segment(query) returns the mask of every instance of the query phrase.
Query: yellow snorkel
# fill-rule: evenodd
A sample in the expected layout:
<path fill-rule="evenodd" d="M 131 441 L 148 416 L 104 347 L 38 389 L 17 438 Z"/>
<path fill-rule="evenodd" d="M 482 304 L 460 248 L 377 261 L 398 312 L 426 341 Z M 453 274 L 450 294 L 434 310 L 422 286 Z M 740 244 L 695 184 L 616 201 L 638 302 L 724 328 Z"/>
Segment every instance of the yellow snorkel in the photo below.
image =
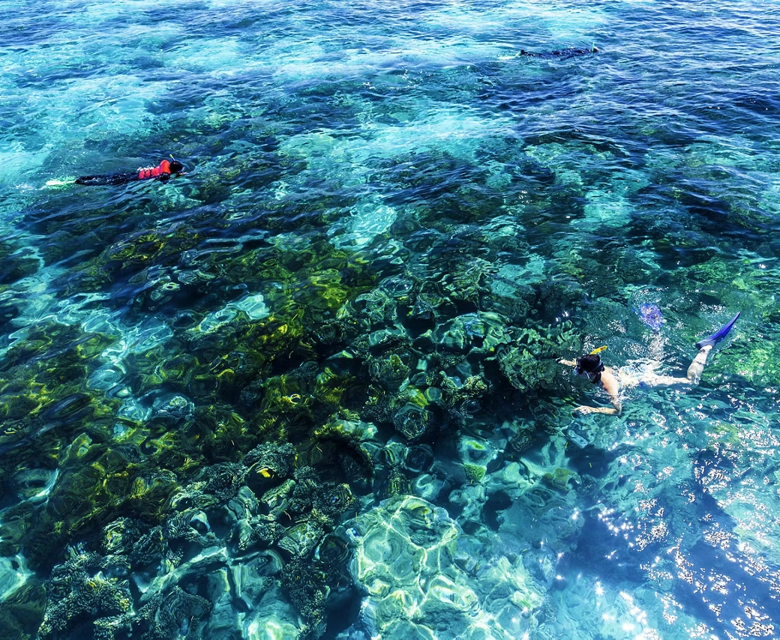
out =
<path fill-rule="evenodd" d="M 596 355 L 604 351 L 608 348 L 606 344 L 593 350 L 588 354 L 591 355 Z"/>

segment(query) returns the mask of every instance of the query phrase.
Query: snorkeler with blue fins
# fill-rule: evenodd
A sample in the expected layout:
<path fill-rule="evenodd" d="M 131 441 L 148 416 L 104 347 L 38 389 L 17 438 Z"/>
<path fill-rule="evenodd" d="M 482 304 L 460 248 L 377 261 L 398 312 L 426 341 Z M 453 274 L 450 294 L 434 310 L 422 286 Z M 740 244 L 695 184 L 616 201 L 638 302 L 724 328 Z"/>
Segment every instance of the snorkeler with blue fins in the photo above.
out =
<path fill-rule="evenodd" d="M 639 372 L 631 367 L 622 367 L 616 370 L 606 367 L 601 360 L 599 353 L 605 350 L 605 346 L 596 349 L 574 361 L 568 360 L 559 360 L 561 364 L 575 367 L 574 371 L 575 375 L 585 375 L 592 384 L 600 384 L 609 397 L 612 407 L 593 407 L 582 405 L 573 410 L 582 414 L 597 413 L 619 416 L 622 410 L 621 390 L 641 386 L 652 387 L 693 386 L 699 383 L 710 351 L 727 336 L 740 316 L 739 312 L 717 331 L 695 344 L 699 351 L 688 368 L 685 378 L 657 375 L 650 366 Z"/>

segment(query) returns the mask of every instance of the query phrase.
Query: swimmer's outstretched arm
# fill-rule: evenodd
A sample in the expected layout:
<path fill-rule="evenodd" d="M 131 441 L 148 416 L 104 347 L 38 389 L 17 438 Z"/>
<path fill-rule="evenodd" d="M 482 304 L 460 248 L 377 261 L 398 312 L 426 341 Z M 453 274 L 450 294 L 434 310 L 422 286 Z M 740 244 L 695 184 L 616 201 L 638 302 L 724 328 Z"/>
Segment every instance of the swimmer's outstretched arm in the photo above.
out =
<path fill-rule="evenodd" d="M 613 407 L 609 408 L 605 407 L 594 407 L 583 405 L 577 407 L 572 411 L 583 414 L 583 415 L 596 413 L 616 416 L 620 415 L 622 408 L 619 401 L 617 403 L 613 402 Z"/>

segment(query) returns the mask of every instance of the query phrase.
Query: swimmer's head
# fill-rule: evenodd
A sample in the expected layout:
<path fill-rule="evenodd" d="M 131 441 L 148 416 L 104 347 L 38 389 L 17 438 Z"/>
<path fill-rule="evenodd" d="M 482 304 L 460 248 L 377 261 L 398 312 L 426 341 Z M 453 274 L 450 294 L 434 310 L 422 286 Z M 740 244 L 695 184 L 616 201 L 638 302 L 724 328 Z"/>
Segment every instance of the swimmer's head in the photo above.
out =
<path fill-rule="evenodd" d="M 184 168 L 183 164 L 180 162 L 176 160 L 171 160 L 169 164 L 169 168 L 171 173 L 176 173 L 181 172 Z"/>
<path fill-rule="evenodd" d="M 605 368 L 600 356 L 596 353 L 592 352 L 577 359 L 576 363 L 575 372 L 576 375 L 586 375 L 591 382 L 595 384 L 601 381 L 601 374 Z"/>

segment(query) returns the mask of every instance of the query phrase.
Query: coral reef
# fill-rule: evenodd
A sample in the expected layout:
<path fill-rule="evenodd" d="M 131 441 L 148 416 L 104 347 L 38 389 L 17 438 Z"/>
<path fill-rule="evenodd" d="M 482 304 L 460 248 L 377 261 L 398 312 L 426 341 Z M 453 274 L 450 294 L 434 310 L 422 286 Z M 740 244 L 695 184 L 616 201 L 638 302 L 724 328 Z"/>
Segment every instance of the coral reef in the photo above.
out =
<path fill-rule="evenodd" d="M 770 230 L 778 215 L 775 147 L 745 135 L 726 144 L 711 132 L 733 124 L 728 115 L 697 139 L 644 112 L 639 125 L 605 115 L 572 65 L 508 54 L 504 37 L 473 40 L 460 26 L 452 31 L 471 60 L 407 28 L 397 6 L 386 9 L 387 33 L 364 32 L 365 7 L 323 22 L 322 2 L 264 15 L 233 2 L 228 12 L 198 2 L 122 33 L 122 53 L 85 38 L 78 21 L 44 13 L 36 30 L 16 29 L 5 76 L 7 100 L 0 137 L 13 151 L 0 166 L 0 453 L 0 636 L 12 638 L 364 638 L 567 638 L 562 619 L 592 615 L 566 563 L 592 539 L 593 503 L 605 520 L 642 512 L 631 547 L 640 551 L 690 534 L 709 544 L 701 513 L 685 511 L 697 525 L 683 529 L 681 486 L 693 504 L 728 493 L 722 469 L 743 468 L 747 478 L 723 509 L 739 523 L 729 535 L 766 553 L 750 566 L 775 566 L 769 525 L 744 526 L 746 505 L 777 506 L 757 489 L 779 480 L 771 459 L 780 375 L 780 327 L 778 250 Z M 670 370 L 691 356 L 691 344 L 740 308 L 744 313 L 727 349 L 712 353 L 703 383 L 684 399 L 673 391 L 632 396 L 615 429 L 594 415 L 572 421 L 571 410 L 586 391 L 559 362 L 606 343 L 611 367 L 649 357 Z M 128 184 L 120 190 L 38 189 L 47 179 L 78 172 L 96 153 L 108 167 L 172 152 L 187 159 L 183 179 Z M 116 29 L 121 3 L 85 12 L 83 22 L 100 34 Z M 431 8 L 425 22 L 443 34 L 473 14 Z M 324 22 L 333 40 L 290 42 L 285 35 Z M 572 33 L 572 23 L 555 24 L 555 7 L 541 16 L 543 34 Z M 595 623 L 582 637 L 619 636 L 618 624 Z M 589 33 L 604 20 L 599 7 L 576 15 Z M 665 321 L 643 324 L 630 309 L 649 304 Z M 178 35 L 191 24 L 214 25 L 206 41 Z M 483 12 L 491 27 L 510 23 L 499 5 Z M 650 573 L 641 579 L 668 597 L 676 589 Z M 688 83 L 671 83 L 669 105 Z M 718 584 L 701 569 L 701 584 Z"/>

